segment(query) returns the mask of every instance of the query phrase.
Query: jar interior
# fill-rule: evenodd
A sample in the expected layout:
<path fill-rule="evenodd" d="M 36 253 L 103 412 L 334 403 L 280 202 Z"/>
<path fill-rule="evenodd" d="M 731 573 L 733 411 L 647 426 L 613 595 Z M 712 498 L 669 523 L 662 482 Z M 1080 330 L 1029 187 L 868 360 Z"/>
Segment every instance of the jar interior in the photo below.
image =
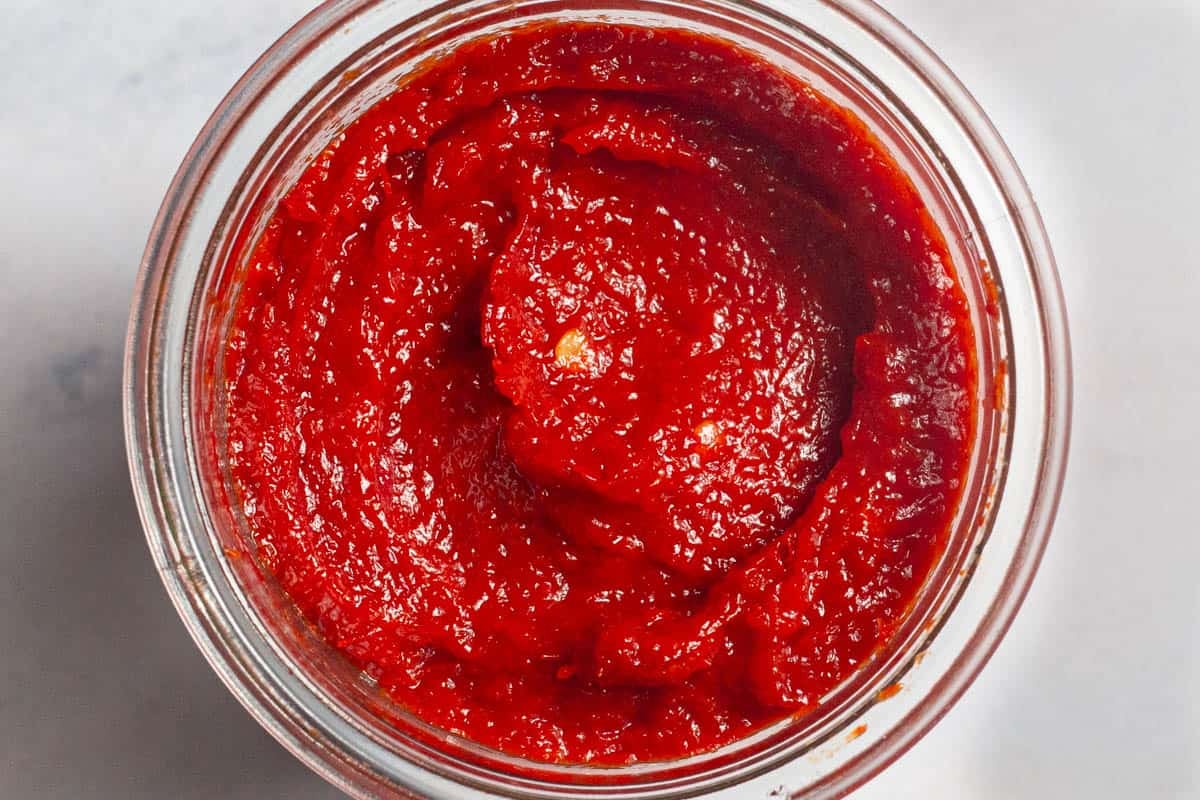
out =
<path fill-rule="evenodd" d="M 994 261 L 970 200 L 931 142 L 930 134 L 878 79 L 815 32 L 793 22 L 767 21 L 722 4 L 653 2 L 612 2 L 582 10 L 570 2 L 478 3 L 448 12 L 431 11 L 385 31 L 334 69 L 313 78 L 312 87 L 263 144 L 231 196 L 212 235 L 191 307 L 192 348 L 184 363 L 185 406 L 192 417 L 188 451 L 214 549 L 227 555 L 221 564 L 262 634 L 298 677 L 339 716 L 402 761 L 411 761 L 487 789 L 579 796 L 634 789 L 657 796 L 691 795 L 732 783 L 851 736 L 862 713 L 914 668 L 969 577 L 989 530 L 993 500 L 1001 490 L 1007 462 L 1006 418 L 1011 379 L 1003 367 L 1009 347 L 1003 295 L 988 265 Z M 966 485 L 948 543 L 909 616 L 885 648 L 825 698 L 815 712 L 779 723 L 719 750 L 680 760 L 616 768 L 548 765 L 513 758 L 429 726 L 392 702 L 372 681 L 329 645 L 301 616 L 274 578 L 260 566 L 225 465 L 222 355 L 245 264 L 237 259 L 251 251 L 276 205 L 314 157 L 334 135 L 426 62 L 472 38 L 499 35 L 515 26 L 548 20 L 601 20 L 686 29 L 720 37 L 763 56 L 861 118 L 912 181 L 944 237 L 970 307 L 977 357 L 976 431 Z"/>

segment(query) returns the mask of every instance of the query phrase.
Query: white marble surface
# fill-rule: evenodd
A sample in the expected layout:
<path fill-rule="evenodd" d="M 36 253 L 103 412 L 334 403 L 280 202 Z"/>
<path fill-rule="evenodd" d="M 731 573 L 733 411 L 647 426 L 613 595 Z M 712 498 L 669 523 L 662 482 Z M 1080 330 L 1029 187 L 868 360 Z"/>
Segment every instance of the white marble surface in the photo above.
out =
<path fill-rule="evenodd" d="M 856 794 L 856 799 L 1200 798 L 1200 528 L 1194 506 L 1200 493 L 1200 338 L 1195 333 L 1200 294 L 1200 101 L 1200 3 L 1195 0 L 892 0 L 890 7 L 940 52 L 989 110 L 1028 174 L 1057 250 L 1072 319 L 1077 381 L 1074 448 L 1059 524 L 1027 606 L 984 675 L 933 733 L 885 774 Z M 119 364 L 129 294 L 146 233 L 166 185 L 193 136 L 228 86 L 309 3 L 304 0 L 59 0 L 3 0 L 0 16 L 0 798 L 333 798 L 337 794 L 275 745 L 218 684 L 179 625 L 149 564 L 128 486 L 120 427 Z"/>

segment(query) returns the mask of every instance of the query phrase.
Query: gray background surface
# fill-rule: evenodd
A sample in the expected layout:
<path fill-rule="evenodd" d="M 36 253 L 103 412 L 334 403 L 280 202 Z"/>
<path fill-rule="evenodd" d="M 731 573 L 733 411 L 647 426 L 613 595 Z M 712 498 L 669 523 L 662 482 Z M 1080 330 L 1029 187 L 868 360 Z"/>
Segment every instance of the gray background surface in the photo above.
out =
<path fill-rule="evenodd" d="M 1057 251 L 1072 319 L 1077 383 L 1074 448 L 1060 518 L 1039 578 L 1019 619 L 983 676 L 931 735 L 855 799 L 1200 798 L 1200 528 L 1195 510 L 1200 497 L 1200 336 L 1196 335 L 1200 289 L 1200 3 L 1183 0 L 894 0 L 887 5 L 946 58 L 992 115 L 1028 175 Z M 0 0 L 0 798 L 332 798 L 338 796 L 261 732 L 211 674 L 174 615 L 149 561 L 129 490 L 120 423 L 120 357 L 130 291 L 148 228 L 171 176 L 205 118 L 237 76 L 311 3 L 304 0 L 61 0 Z"/>

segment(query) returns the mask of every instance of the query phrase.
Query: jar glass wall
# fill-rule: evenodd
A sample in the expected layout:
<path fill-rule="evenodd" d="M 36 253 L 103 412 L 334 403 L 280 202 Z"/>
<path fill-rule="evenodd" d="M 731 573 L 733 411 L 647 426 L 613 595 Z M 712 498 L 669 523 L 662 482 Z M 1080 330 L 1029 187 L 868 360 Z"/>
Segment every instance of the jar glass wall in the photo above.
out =
<path fill-rule="evenodd" d="M 139 277 L 127 345 L 125 411 L 131 470 L 151 550 L 174 603 L 209 662 L 246 707 L 276 738 L 322 775 L 354 796 L 501 797 L 838 797 L 865 781 L 915 742 L 951 705 L 987 660 L 1022 601 L 1044 546 L 1061 484 L 1068 436 L 1070 381 L 1066 323 L 1051 254 L 1029 191 L 999 138 L 970 96 L 930 52 L 876 5 L 860 0 L 769 0 L 765 2 L 632 0 L 586 3 L 540 0 L 477 0 L 426 7 L 411 0 L 349 0 L 326 4 L 301 21 L 255 64 L 224 100 L 187 155 L 155 223 Z M 945 237 L 970 305 L 980 369 L 972 465 L 949 545 L 894 641 L 804 717 L 783 722 L 712 753 L 676 761 L 617 768 L 551 766 L 515 759 L 435 729 L 405 713 L 314 633 L 259 563 L 230 489 L 222 449 L 221 358 L 246 244 L 257 238 L 276 203 L 330 138 L 420 65 L 468 40 L 542 20 L 604 20 L 693 30 L 724 38 L 798 76 L 863 120 L 910 177 Z"/>

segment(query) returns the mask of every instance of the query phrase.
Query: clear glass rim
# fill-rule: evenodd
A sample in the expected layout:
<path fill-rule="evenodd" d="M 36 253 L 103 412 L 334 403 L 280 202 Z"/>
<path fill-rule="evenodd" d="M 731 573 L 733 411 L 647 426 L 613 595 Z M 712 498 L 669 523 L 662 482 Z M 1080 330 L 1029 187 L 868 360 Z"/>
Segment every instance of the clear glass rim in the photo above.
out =
<path fill-rule="evenodd" d="M 184 321 L 166 318 L 163 303 L 181 279 L 174 269 L 177 241 L 190 222 L 189 211 L 227 137 L 258 98 L 295 63 L 377 0 L 340 0 L 322 5 L 300 21 L 252 66 L 224 99 L 193 144 L 168 191 L 151 232 L 136 285 L 126 347 L 124 402 L 127 445 L 135 492 L 152 555 L 175 606 L 206 658 L 238 699 L 267 730 L 314 770 L 353 796 L 373 796 L 374 772 L 368 747 L 355 753 L 333 752 L 339 745 L 283 711 L 296 700 L 278 686 L 269 687 L 255 669 L 268 670 L 231 626 L 232 612 L 210 586 L 184 534 L 176 481 L 187 470 L 165 471 L 162 464 L 187 460 L 158 413 L 164 402 L 164 378 L 171 353 L 165 352 L 166 328 L 178 328 Z M 901 24 L 870 0 L 815 0 L 856 23 L 913 70 L 967 134 L 1004 199 L 1011 224 L 1020 238 L 1037 324 L 1043 385 L 1038 436 L 1040 447 L 1022 531 L 996 596 L 938 681 L 889 736 L 867 744 L 806 797 L 840 797 L 871 778 L 916 742 L 944 715 L 980 671 L 1007 630 L 1028 589 L 1044 549 L 1061 490 L 1069 438 L 1071 387 L 1069 344 L 1064 305 L 1050 247 L 1032 196 L 1004 143 L 979 106 L 939 59 Z M 727 0 L 731 4 L 771 16 L 787 15 L 787 0 Z M 428 776 L 427 787 L 441 786 L 449 793 L 462 793 L 463 787 L 440 776 Z M 430 15 L 470 3 L 449 2 L 420 13 Z"/>

